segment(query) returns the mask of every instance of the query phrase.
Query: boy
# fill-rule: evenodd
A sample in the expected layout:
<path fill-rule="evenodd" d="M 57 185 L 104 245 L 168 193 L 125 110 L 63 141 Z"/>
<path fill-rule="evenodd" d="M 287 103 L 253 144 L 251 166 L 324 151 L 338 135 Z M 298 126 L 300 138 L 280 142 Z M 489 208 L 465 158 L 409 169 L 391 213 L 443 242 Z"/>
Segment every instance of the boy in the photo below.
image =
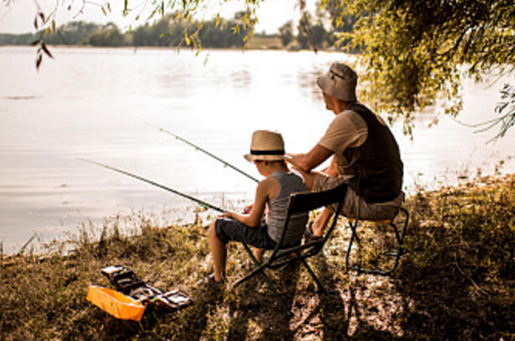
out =
<path fill-rule="evenodd" d="M 254 252 L 256 259 L 261 262 L 263 251 L 267 249 L 274 249 L 281 235 L 289 199 L 292 193 L 307 191 L 307 187 L 300 176 L 290 172 L 284 160 L 284 143 L 281 134 L 268 131 L 257 131 L 253 133 L 250 153 L 244 156 L 246 160 L 255 164 L 259 173 L 266 178 L 257 185 L 254 203 L 248 207 L 245 213 L 241 214 L 230 212 L 223 213 L 220 217 L 211 223 L 209 231 L 211 249 L 213 260 L 214 274 L 207 279 L 211 282 L 224 283 L 226 274 L 225 270 L 227 253 L 226 244 L 231 241 L 244 242 L 257 248 Z M 291 220 L 282 246 L 289 247 L 299 244 L 303 235 L 308 218 L 308 213 L 293 216 Z"/>

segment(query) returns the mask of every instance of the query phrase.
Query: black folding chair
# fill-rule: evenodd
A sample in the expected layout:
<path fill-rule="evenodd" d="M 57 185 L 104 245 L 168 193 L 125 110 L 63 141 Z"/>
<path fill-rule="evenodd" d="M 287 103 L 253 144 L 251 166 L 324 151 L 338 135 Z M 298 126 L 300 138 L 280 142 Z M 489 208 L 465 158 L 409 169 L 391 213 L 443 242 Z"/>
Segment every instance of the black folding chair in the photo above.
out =
<path fill-rule="evenodd" d="M 255 258 L 252 252 L 247 244 L 243 243 L 245 249 L 255 265 L 256 268 L 235 283 L 234 288 L 243 283 L 257 274 L 261 274 L 272 290 L 281 304 L 291 316 L 291 311 L 271 278 L 267 275 L 266 270 L 273 270 L 281 268 L 286 265 L 295 262 L 301 262 L 306 268 L 308 272 L 316 283 L 320 292 L 325 293 L 325 289 L 308 263 L 306 259 L 316 255 L 321 251 L 331 235 L 338 222 L 338 215 L 340 214 L 346 192 L 347 185 L 343 184 L 327 191 L 317 192 L 306 192 L 296 193 L 291 195 L 281 236 L 270 256 L 266 261 L 261 264 Z M 283 242 L 288 228 L 291 217 L 295 214 L 309 212 L 334 203 L 338 203 L 332 222 L 322 238 L 316 238 L 306 241 L 301 245 L 293 247 L 283 247 Z"/>
<path fill-rule="evenodd" d="M 397 269 L 400 259 L 404 252 L 403 244 L 409 220 L 409 213 L 404 207 L 400 207 L 396 215 L 391 219 L 387 220 L 373 221 L 361 219 L 349 219 L 348 224 L 351 230 L 351 236 L 346 255 L 346 265 L 347 269 L 352 269 L 360 273 L 365 273 L 383 275 L 385 276 L 390 274 Z M 365 222 L 367 221 L 376 224 L 383 224 L 392 228 L 394 233 L 394 240 L 396 244 L 393 252 L 385 252 L 384 255 L 388 258 L 393 259 L 393 264 L 388 268 L 382 268 L 368 269 L 357 266 L 349 267 L 349 260 L 351 256 L 351 253 L 354 240 L 356 240 L 358 244 L 362 244 L 360 238 L 358 235 L 358 226 L 360 222 Z M 404 215 L 404 220 L 400 232 L 397 225 L 394 221 L 399 214 Z"/>

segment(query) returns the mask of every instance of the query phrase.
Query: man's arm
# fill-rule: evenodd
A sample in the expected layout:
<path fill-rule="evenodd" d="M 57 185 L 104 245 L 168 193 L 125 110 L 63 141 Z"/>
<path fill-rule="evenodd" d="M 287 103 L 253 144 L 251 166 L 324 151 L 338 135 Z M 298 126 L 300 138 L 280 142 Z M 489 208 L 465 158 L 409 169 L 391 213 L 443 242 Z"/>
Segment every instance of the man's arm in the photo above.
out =
<path fill-rule="evenodd" d="M 285 160 L 289 163 L 293 165 L 306 172 L 308 172 L 320 165 L 332 155 L 334 154 L 334 152 L 318 144 L 317 144 L 306 154 L 286 154 Z"/>

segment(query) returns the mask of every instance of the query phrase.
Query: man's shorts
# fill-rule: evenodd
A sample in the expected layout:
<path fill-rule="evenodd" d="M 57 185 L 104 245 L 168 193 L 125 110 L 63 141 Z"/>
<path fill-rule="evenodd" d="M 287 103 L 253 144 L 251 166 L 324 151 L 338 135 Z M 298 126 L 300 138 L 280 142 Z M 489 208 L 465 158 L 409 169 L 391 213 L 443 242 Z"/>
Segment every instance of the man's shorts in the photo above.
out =
<path fill-rule="evenodd" d="M 390 201 L 381 203 L 368 203 L 351 188 L 348 186 L 342 209 L 342 215 L 349 218 L 357 218 L 371 220 L 386 220 L 393 219 L 397 213 L 404 199 L 404 193 L 402 192 L 394 199 Z M 334 177 L 330 177 L 324 174 L 318 173 L 315 178 L 312 191 L 315 192 L 327 190 L 336 187 L 348 180 L 344 176 Z M 336 204 L 329 207 L 333 212 L 336 210 L 337 205 Z"/>
<path fill-rule="evenodd" d="M 275 248 L 277 242 L 271 239 L 267 231 L 268 230 L 267 226 L 264 222 L 258 227 L 253 228 L 246 225 L 233 219 L 223 218 L 218 218 L 215 223 L 215 231 L 217 236 L 222 243 L 226 244 L 231 241 L 244 242 L 249 245 L 253 246 L 257 248 L 271 250 Z"/>

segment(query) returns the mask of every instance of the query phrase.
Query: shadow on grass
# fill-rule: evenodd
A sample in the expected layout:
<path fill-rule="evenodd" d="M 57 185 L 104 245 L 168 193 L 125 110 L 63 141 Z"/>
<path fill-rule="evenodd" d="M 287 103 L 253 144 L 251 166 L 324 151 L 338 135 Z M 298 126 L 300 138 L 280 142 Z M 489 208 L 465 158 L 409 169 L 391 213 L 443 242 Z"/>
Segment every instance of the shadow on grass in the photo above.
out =
<path fill-rule="evenodd" d="M 382 313 L 376 309 L 369 309 L 366 303 L 371 298 L 366 295 L 368 290 L 367 285 L 349 278 L 346 286 L 344 281 L 336 279 L 335 272 L 339 271 L 327 261 L 326 257 L 322 255 L 317 258 L 317 271 L 326 291 L 325 295 L 319 292 L 318 297 L 319 302 L 317 306 L 306 320 L 320 334 L 320 339 L 326 341 L 355 340 L 391 340 L 396 339 L 396 335 L 391 331 L 380 324 L 377 321 Z"/>
<path fill-rule="evenodd" d="M 294 336 L 290 328 L 290 318 L 261 275 L 257 275 L 235 290 L 235 299 L 230 302 L 229 309 L 229 315 L 231 319 L 228 331 L 227 341 L 236 341 L 249 339 L 256 340 L 294 340 Z M 295 290 L 299 276 L 299 264 L 290 264 L 284 268 L 271 273 L 279 290 L 282 294 L 287 306 L 291 308 L 294 304 Z M 248 335 L 257 333 L 259 335 Z"/>
<path fill-rule="evenodd" d="M 430 340 L 515 340 L 515 227 L 513 213 L 515 198 L 512 180 L 511 186 L 499 186 L 494 183 L 483 187 L 466 187 L 416 196 L 413 201 L 414 222 L 411 227 L 408 246 L 409 251 L 396 275 L 396 291 L 403 294 L 402 328 L 409 339 Z"/>
<path fill-rule="evenodd" d="M 421 228 L 413 242 L 421 244 L 423 240 L 432 240 L 439 245 L 436 249 L 428 250 L 430 254 L 426 260 L 421 262 L 414 257 L 407 257 L 397 276 L 404 279 L 397 282 L 397 290 L 404 294 L 404 319 L 403 328 L 408 336 L 414 339 L 423 337 L 428 340 L 515 340 L 515 305 L 513 295 L 515 281 L 500 277 L 499 267 L 502 266 L 502 256 L 488 266 L 480 265 L 480 258 L 492 259 L 481 246 L 461 248 L 453 243 L 453 238 L 446 233 L 440 233 L 432 229 Z M 471 240 L 463 239 L 459 242 L 471 246 L 475 242 Z M 505 287 L 511 285 L 511 290 Z"/>

